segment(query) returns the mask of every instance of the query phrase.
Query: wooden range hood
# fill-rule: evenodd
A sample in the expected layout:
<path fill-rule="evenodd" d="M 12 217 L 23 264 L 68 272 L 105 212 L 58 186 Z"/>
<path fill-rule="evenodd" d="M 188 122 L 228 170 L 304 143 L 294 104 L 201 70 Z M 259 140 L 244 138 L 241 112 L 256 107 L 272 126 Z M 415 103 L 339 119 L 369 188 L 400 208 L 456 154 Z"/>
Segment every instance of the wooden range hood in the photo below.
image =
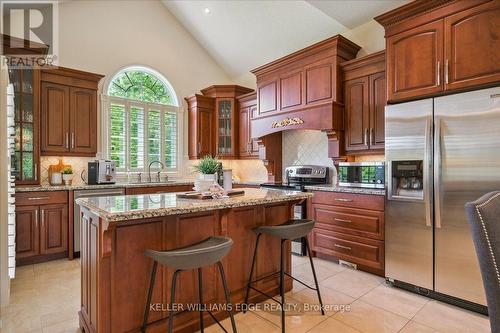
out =
<path fill-rule="evenodd" d="M 251 136 L 255 139 L 259 139 L 263 147 L 259 151 L 259 156 L 267 165 L 274 166 L 275 171 L 268 169 L 269 174 L 281 174 L 281 156 L 270 156 L 269 151 L 281 151 L 281 149 L 265 149 L 266 141 L 266 136 L 276 136 L 280 131 L 299 129 L 321 130 L 327 133 L 329 141 L 329 157 L 335 160 L 344 158 L 344 145 L 343 136 L 344 126 L 342 82 L 340 64 L 345 61 L 354 59 L 361 47 L 340 35 L 336 35 L 255 69 L 251 71 L 256 77 L 257 83 L 257 99 L 258 113 L 251 120 Z"/>

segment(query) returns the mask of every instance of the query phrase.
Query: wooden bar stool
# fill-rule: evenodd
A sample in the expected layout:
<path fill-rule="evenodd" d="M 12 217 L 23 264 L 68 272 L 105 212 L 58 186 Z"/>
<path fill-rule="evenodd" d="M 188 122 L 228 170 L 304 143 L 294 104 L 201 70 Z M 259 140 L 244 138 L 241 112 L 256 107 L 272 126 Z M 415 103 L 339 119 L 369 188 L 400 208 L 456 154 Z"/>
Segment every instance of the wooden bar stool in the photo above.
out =
<path fill-rule="evenodd" d="M 148 325 L 149 310 L 155 281 L 157 267 L 158 263 L 173 269 L 175 269 L 172 279 L 169 313 L 168 333 L 173 333 L 173 321 L 174 313 L 172 309 L 175 301 L 176 284 L 177 276 L 181 271 L 198 269 L 198 276 L 200 315 L 200 331 L 204 333 L 203 310 L 203 296 L 202 267 L 217 264 L 222 282 L 227 305 L 229 309 L 232 309 L 230 294 L 221 260 L 229 251 L 233 243 L 232 239 L 225 237 L 210 237 L 204 241 L 181 248 L 167 251 L 146 250 L 144 254 L 154 260 L 144 314 L 143 323 L 141 327 L 141 332 L 145 333 Z M 237 333 L 234 317 L 231 311 L 228 311 L 230 317 L 233 333 Z M 207 310 L 209 314 L 222 329 L 227 333 L 227 331 L 215 317 L 212 312 Z"/>
<path fill-rule="evenodd" d="M 315 221 L 306 219 L 292 219 L 282 224 L 273 226 L 262 226 L 253 230 L 257 233 L 257 238 L 256 242 L 246 291 L 244 312 L 246 312 L 250 289 L 254 290 L 266 296 L 281 305 L 281 313 L 282 333 L 285 333 L 285 313 L 284 308 L 285 304 L 284 281 L 284 276 L 286 275 L 296 281 L 311 289 L 316 291 L 321 308 L 321 315 L 325 314 L 321 297 L 319 287 L 308 241 L 307 236 L 314 227 Z M 285 241 L 298 238 L 304 239 L 307 250 L 315 284 L 314 288 L 288 274 L 285 270 Z M 262 234 L 268 234 L 281 239 L 281 248 L 280 271 L 252 281 L 259 241 Z M 278 300 L 252 286 L 252 284 L 259 281 L 270 277 L 280 273 L 280 291 L 281 301 Z"/>

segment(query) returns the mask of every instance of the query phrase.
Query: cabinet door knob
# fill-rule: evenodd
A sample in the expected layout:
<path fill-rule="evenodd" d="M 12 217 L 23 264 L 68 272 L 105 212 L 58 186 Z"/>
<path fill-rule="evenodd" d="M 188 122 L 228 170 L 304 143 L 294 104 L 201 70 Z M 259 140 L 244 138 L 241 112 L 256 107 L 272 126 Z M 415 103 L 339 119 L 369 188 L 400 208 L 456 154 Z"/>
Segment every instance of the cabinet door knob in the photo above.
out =
<path fill-rule="evenodd" d="M 373 145 L 375 140 L 374 136 L 374 132 L 373 128 L 370 128 L 370 146 L 372 146 Z"/>
<path fill-rule="evenodd" d="M 75 136 L 73 131 L 71 134 L 71 148 L 74 149 L 75 147 Z"/>
<path fill-rule="evenodd" d="M 65 135 L 65 148 L 68 149 L 69 149 L 69 132 L 66 132 Z"/>
<path fill-rule="evenodd" d="M 369 145 L 368 140 L 368 128 L 365 128 L 364 137 L 363 142 L 364 140 L 364 145 L 368 146 Z"/>

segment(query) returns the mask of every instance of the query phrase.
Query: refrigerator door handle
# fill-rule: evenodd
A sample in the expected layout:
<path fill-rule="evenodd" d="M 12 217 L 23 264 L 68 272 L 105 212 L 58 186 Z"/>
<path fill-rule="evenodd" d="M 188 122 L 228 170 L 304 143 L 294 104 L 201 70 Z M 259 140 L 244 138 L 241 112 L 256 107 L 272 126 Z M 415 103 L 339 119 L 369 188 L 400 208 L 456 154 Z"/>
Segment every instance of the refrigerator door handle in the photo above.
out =
<path fill-rule="evenodd" d="M 435 129 L 434 152 L 435 156 L 434 161 L 434 188 L 435 220 L 435 224 L 436 228 L 441 228 L 441 166 L 441 162 L 442 158 L 441 153 L 441 119 L 437 116 L 435 119 Z"/>
<path fill-rule="evenodd" d="M 432 150 L 432 120 L 428 119 L 426 124 L 425 135 L 425 140 L 426 148 L 425 146 L 424 167 L 424 195 L 426 216 L 425 218 L 427 227 L 432 227 L 432 195 L 431 188 L 432 166 L 432 158 L 431 154 Z"/>

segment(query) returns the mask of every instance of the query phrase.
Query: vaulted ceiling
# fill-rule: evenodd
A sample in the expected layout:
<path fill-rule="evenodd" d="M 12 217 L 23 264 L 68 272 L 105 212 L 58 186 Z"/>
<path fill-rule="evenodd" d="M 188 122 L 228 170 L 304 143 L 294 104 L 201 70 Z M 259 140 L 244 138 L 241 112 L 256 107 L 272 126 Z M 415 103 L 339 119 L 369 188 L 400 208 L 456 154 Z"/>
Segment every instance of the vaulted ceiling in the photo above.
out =
<path fill-rule="evenodd" d="M 206 0 L 191 1 L 163 0 L 165 5 L 231 77 L 237 77 L 243 75 L 252 69 L 309 45 L 339 33 L 342 33 L 369 21 L 375 16 L 402 5 L 409 0 L 346 0 L 270 1 L 228 1 Z"/>

